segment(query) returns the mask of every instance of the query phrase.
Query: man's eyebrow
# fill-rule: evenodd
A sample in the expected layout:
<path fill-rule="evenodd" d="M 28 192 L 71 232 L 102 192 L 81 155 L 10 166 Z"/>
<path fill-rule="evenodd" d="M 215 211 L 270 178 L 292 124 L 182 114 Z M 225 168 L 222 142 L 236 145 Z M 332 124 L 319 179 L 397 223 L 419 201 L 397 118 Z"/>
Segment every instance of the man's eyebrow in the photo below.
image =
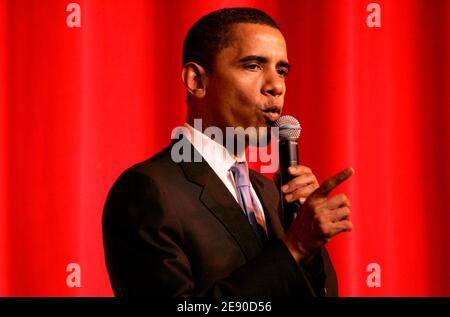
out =
<path fill-rule="evenodd" d="M 266 57 L 255 55 L 251 55 L 240 58 L 238 61 L 239 63 L 256 62 L 263 64 L 267 64 L 268 63 L 268 59 Z M 275 65 L 278 67 L 284 67 L 288 69 L 290 69 L 291 65 L 286 61 L 280 61 Z"/>
<path fill-rule="evenodd" d="M 254 62 L 258 62 L 264 64 L 264 63 L 268 63 L 268 59 L 264 57 L 255 55 L 251 55 L 243 57 L 238 60 L 239 63 Z"/>
<path fill-rule="evenodd" d="M 278 62 L 276 66 L 279 67 L 283 67 L 288 69 L 288 71 L 291 67 L 291 65 L 286 61 L 282 61 Z"/>

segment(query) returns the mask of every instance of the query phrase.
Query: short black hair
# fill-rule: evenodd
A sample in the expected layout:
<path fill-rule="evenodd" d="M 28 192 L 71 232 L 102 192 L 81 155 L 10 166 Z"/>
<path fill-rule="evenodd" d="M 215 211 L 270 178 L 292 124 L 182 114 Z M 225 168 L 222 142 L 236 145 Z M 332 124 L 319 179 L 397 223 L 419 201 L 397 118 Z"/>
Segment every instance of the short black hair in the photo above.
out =
<path fill-rule="evenodd" d="M 216 55 L 223 49 L 229 46 L 231 41 L 231 29 L 234 24 L 241 23 L 249 23 L 265 25 L 278 29 L 280 29 L 279 25 L 268 15 L 259 9 L 241 7 L 239 8 L 226 8 L 215 11 L 208 14 L 199 19 L 191 28 L 188 32 L 185 39 L 183 47 L 183 66 L 189 62 L 194 62 L 204 67 L 207 71 L 211 69 Z"/>

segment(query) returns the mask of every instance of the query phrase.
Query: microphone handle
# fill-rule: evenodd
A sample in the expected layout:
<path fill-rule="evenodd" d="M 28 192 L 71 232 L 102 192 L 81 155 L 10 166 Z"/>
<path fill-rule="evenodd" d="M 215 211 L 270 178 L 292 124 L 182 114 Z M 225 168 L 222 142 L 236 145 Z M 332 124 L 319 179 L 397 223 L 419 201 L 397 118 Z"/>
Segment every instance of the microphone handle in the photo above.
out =
<path fill-rule="evenodd" d="M 288 169 L 289 167 L 298 165 L 299 160 L 298 157 L 298 145 L 297 140 L 280 140 L 279 143 L 280 170 L 280 176 L 281 186 L 292 180 L 295 176 L 289 174 Z M 280 191 L 280 195 L 282 209 L 283 213 L 282 217 L 283 217 L 282 221 L 285 230 L 287 230 L 293 221 L 300 207 L 300 203 L 297 201 L 289 203 L 285 201 L 284 197 L 284 193 Z"/>

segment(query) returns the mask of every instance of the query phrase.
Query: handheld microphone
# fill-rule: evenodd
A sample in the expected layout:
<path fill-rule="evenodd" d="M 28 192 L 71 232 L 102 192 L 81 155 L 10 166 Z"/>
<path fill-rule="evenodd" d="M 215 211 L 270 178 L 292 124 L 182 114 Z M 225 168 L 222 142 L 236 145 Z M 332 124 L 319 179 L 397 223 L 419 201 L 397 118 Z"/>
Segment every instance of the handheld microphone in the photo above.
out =
<path fill-rule="evenodd" d="M 288 171 L 289 166 L 295 166 L 299 164 L 298 151 L 298 145 L 297 141 L 300 135 L 302 129 L 298 120 L 292 116 L 286 115 L 281 117 L 275 122 L 274 126 L 279 128 L 279 151 L 280 173 L 280 195 L 282 210 L 283 211 L 282 220 L 285 231 L 293 221 L 300 207 L 300 203 L 297 201 L 289 203 L 285 201 L 283 193 L 281 190 L 281 186 L 282 186 L 294 178 Z"/>

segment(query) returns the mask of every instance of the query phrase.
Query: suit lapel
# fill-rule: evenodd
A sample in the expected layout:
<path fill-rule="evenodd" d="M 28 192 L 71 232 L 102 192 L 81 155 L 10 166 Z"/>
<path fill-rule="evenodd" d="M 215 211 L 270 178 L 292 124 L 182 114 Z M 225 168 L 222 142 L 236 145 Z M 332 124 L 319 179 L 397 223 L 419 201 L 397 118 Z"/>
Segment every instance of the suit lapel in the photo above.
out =
<path fill-rule="evenodd" d="M 241 208 L 227 188 L 215 173 L 206 161 L 202 160 L 201 162 L 185 162 L 183 161 L 179 163 L 189 181 L 193 182 L 203 187 L 200 197 L 201 202 L 212 212 L 228 231 L 240 247 L 247 259 L 251 259 L 262 250 L 262 244 L 255 235 L 251 226 Z M 194 154 L 195 149 L 192 145 L 191 152 Z"/>

